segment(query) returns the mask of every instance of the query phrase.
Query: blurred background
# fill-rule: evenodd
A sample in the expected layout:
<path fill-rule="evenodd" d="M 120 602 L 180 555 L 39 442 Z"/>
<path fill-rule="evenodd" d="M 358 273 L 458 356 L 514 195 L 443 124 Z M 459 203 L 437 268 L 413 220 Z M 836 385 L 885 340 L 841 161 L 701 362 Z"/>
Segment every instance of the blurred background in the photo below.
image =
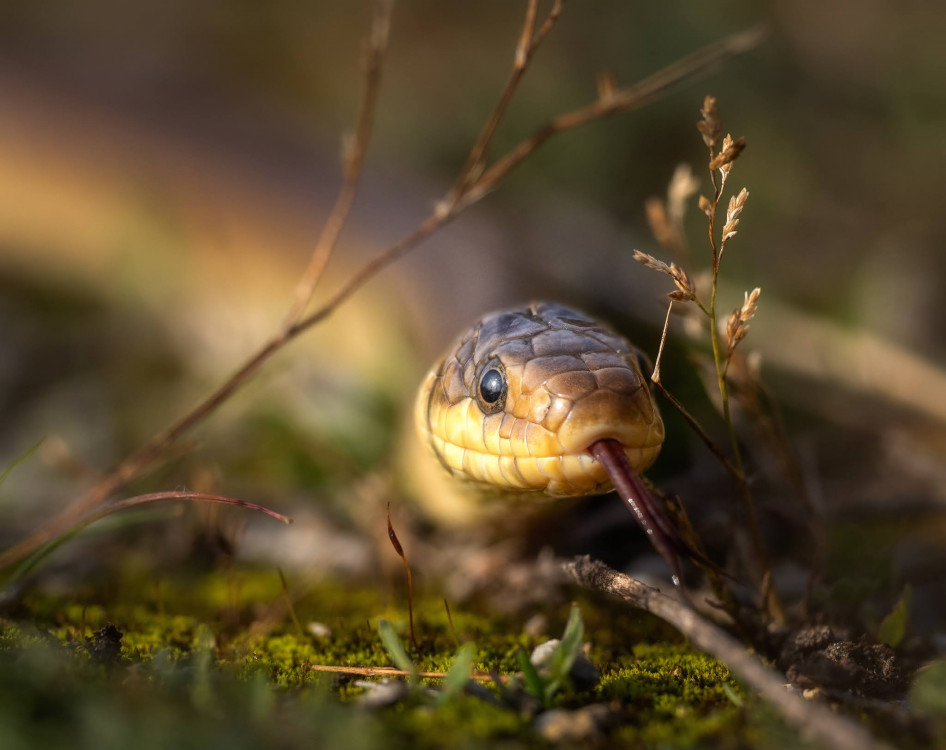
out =
<path fill-rule="evenodd" d="M 264 503 L 298 518 L 288 531 L 261 518 L 193 511 L 167 522 L 75 543 L 82 576 L 144 553 L 150 566 L 224 554 L 279 562 L 319 573 L 370 575 L 380 558 L 369 529 L 384 537 L 383 503 L 399 494 L 404 422 L 421 375 L 454 335 L 489 309 L 539 298 L 560 300 L 605 316 L 654 356 L 664 314 L 668 281 L 631 261 L 634 247 L 670 260 L 647 230 L 644 201 L 663 194 L 678 163 L 690 163 L 708 193 L 703 145 L 694 127 L 705 93 L 717 96 L 725 129 L 749 141 L 729 184 L 752 195 L 724 259 L 722 312 L 742 303 L 742 290 L 763 287 L 760 311 L 744 347 L 761 352 L 763 375 L 778 399 L 808 492 L 829 522 L 835 561 L 865 579 L 844 589 L 858 602 L 875 593 L 882 614 L 907 580 L 913 581 L 920 613 L 935 623 L 944 562 L 946 350 L 942 301 L 946 232 L 946 11 L 931 2 L 860 0 L 648 4 L 603 0 L 571 4 L 536 59 L 492 147 L 498 155 L 552 116 L 592 100 L 601 70 L 625 85 L 726 34 L 763 22 L 770 30 L 762 45 L 643 109 L 564 134 L 527 161 L 498 191 L 370 284 L 326 322 L 277 357 L 164 465 L 125 494 L 186 486 Z M 81 4 L 4 0 L 0 40 L 0 456 L 5 466 L 45 435 L 42 448 L 12 474 L 0 493 L 0 544 L 10 545 L 213 388 L 277 327 L 340 182 L 340 138 L 352 125 L 361 87 L 360 58 L 371 10 L 369 2 L 92 0 Z M 412 229 L 450 185 L 508 73 L 525 3 L 416 1 L 398 4 L 362 191 L 320 292 L 323 298 L 367 258 Z M 713 516 L 733 490 L 685 425 L 666 410 L 670 439 L 652 477 L 680 494 L 702 529 L 727 544 L 725 522 Z M 603 528 L 618 546 L 637 536 L 626 510 L 580 505 L 585 523 L 568 539 L 549 521 L 541 534 L 563 552 L 601 552 Z M 722 441 L 726 439 L 690 363 L 690 346 L 679 325 L 671 334 L 665 380 Z M 800 531 L 808 515 L 791 486 L 763 483 L 762 498 L 772 530 L 786 518 Z M 779 554 L 794 560 L 782 571 L 786 585 L 800 585 L 811 544 L 787 535 Z M 687 220 L 695 274 L 708 265 L 704 220 L 693 205 Z"/>

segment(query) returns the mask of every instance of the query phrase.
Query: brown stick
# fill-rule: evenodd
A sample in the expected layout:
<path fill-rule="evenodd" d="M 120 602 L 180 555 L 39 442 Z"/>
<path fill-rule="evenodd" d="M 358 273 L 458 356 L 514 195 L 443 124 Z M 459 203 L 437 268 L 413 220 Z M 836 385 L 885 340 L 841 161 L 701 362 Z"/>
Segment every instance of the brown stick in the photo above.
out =
<path fill-rule="evenodd" d="M 453 189 L 436 206 L 433 212 L 410 234 L 369 261 L 351 277 L 347 283 L 321 307 L 294 327 L 304 329 L 321 321 L 376 274 L 408 252 L 428 236 L 480 200 L 525 159 L 556 135 L 591 121 L 636 108 L 654 100 L 674 85 L 736 55 L 749 50 L 762 39 L 762 29 L 754 28 L 730 36 L 703 48 L 661 70 L 637 84 L 617 92 L 606 102 L 598 102 L 555 118 L 497 160 L 460 197 L 454 197 Z"/>
<path fill-rule="evenodd" d="M 754 29 L 733 35 L 706 47 L 656 73 L 635 86 L 616 92 L 606 102 L 599 102 L 556 118 L 499 159 L 459 197 L 453 197 L 452 190 L 414 230 L 367 262 L 318 309 L 274 335 L 220 386 L 177 422 L 157 435 L 123 461 L 100 482 L 78 498 L 58 515 L 28 537 L 0 553 L 0 570 L 13 564 L 67 529 L 87 512 L 155 465 L 178 439 L 207 417 L 245 383 L 270 357 L 303 332 L 326 319 L 368 281 L 494 189 L 508 173 L 555 135 L 588 122 L 635 108 L 654 99 L 674 84 L 703 71 L 710 66 L 751 48 L 761 37 L 760 30 Z M 533 47 L 545 36 L 554 21 L 548 19 L 533 40 Z"/>
<path fill-rule="evenodd" d="M 485 153 L 503 117 L 534 54 L 556 23 L 563 9 L 564 0 L 556 0 L 540 30 L 535 32 L 535 24 L 539 0 L 529 0 L 524 23 L 515 55 L 513 68 L 496 105 L 485 123 L 471 149 L 457 181 L 447 200 L 451 202 L 466 193 L 471 183 L 478 178 Z"/>
<path fill-rule="evenodd" d="M 388 43 L 393 0 L 376 0 L 375 9 L 365 63 L 365 83 L 354 135 L 351 140 L 343 145 L 344 181 L 307 266 L 295 288 L 292 304 L 284 322 L 284 328 L 291 327 L 303 315 L 335 247 L 355 199 L 372 130 L 380 88 L 383 59 Z"/>
<path fill-rule="evenodd" d="M 672 86 L 707 70 L 711 67 L 755 47 L 765 34 L 763 27 L 755 27 L 727 37 L 686 56 L 632 86 L 612 92 L 590 104 L 554 118 L 536 130 L 487 169 L 466 195 L 466 202 L 473 203 L 492 190 L 498 182 L 554 136 L 590 122 L 633 110 L 653 101 Z"/>
<path fill-rule="evenodd" d="M 691 641 L 696 647 L 717 658 L 750 687 L 768 701 L 784 720 L 804 735 L 834 750 L 892 750 L 889 745 L 874 737 L 862 726 L 843 716 L 834 713 L 823 704 L 807 700 L 785 688 L 785 677 L 764 664 L 759 657 L 748 652 L 743 644 L 684 604 L 641 582 L 615 571 L 599 561 L 583 556 L 564 564 L 564 571 L 585 588 L 601 591 L 617 597 L 668 622 Z"/>
<path fill-rule="evenodd" d="M 379 676 L 383 677 L 396 676 L 407 677 L 408 673 L 399 669 L 388 667 L 355 667 L 328 665 L 310 665 L 309 669 L 313 671 L 366 676 L 371 677 Z M 441 672 L 417 672 L 417 677 L 432 679 L 445 679 L 446 673 Z M 475 672 L 470 675 L 470 679 L 483 682 L 491 682 L 493 678 L 490 674 Z M 501 681 L 506 681 L 504 676 Z"/>

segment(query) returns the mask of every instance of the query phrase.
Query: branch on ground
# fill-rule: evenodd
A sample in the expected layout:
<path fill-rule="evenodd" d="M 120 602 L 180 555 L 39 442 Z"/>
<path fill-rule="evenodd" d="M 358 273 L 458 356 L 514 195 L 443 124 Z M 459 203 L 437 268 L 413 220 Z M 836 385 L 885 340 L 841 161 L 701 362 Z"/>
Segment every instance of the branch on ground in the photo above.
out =
<path fill-rule="evenodd" d="M 785 677 L 765 664 L 758 656 L 747 651 L 744 645 L 713 623 L 704 618 L 688 605 L 654 588 L 610 568 L 602 562 L 583 556 L 563 564 L 565 572 L 581 586 L 615 596 L 666 621 L 691 641 L 693 645 L 718 659 L 749 687 L 767 701 L 787 723 L 809 738 L 835 750 L 893 750 L 890 746 L 874 737 L 861 725 L 843 716 L 834 713 L 824 704 L 807 700 L 787 687 Z"/>

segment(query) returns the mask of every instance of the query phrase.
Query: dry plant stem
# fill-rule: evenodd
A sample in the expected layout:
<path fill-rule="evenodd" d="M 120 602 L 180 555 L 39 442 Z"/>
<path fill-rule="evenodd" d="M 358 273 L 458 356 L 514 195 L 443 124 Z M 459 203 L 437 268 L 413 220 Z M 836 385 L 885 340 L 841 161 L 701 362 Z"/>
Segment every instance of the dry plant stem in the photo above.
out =
<path fill-rule="evenodd" d="M 715 221 L 725 179 L 718 181 L 714 169 L 709 169 L 714 190 L 711 210 L 708 219 L 708 234 L 713 256 L 711 298 L 708 310 L 701 305 L 701 309 L 709 316 L 710 334 L 714 363 L 725 423 L 730 440 L 738 484 L 754 553 L 762 568 L 761 581 L 771 576 L 771 563 L 763 539 L 746 475 L 738 440 L 732 418 L 726 380 L 726 367 L 722 359 L 717 318 L 718 275 L 723 242 L 717 247 L 715 232 Z M 776 591 L 770 587 L 764 592 L 763 609 L 780 622 L 785 622 L 785 614 Z M 709 145 L 709 163 L 713 162 L 715 155 L 714 145 Z"/>
<path fill-rule="evenodd" d="M 703 429 L 696 419 L 691 415 L 681 402 L 666 389 L 660 378 L 660 366 L 669 326 L 673 303 L 673 298 L 669 303 L 654 369 L 650 377 L 651 381 L 664 397 L 672 404 L 704 442 L 728 472 L 740 483 L 744 483 L 745 479 L 741 472 L 733 465 L 721 450 Z M 709 316 L 709 311 L 696 299 L 692 300 Z"/>
<path fill-rule="evenodd" d="M 764 35 L 764 29 L 759 26 L 732 35 L 692 53 L 632 86 L 615 91 L 607 97 L 554 118 L 538 129 L 486 169 L 460 201 L 462 207 L 477 201 L 511 171 L 555 135 L 593 121 L 636 109 L 653 101 L 656 97 L 665 93 L 668 88 L 736 55 L 750 50 L 760 42 Z"/>
<path fill-rule="evenodd" d="M 390 511 L 390 502 L 387 503 L 387 530 L 390 541 L 396 552 L 401 559 L 406 571 L 408 588 L 408 601 L 409 615 L 410 637 L 416 651 L 421 652 L 416 638 L 415 633 L 413 615 L 413 597 L 412 570 L 391 522 Z"/>
<path fill-rule="evenodd" d="M 555 135 L 595 120 L 639 107 L 654 100 L 672 86 L 755 46 L 762 38 L 762 30 L 751 29 L 733 35 L 703 48 L 661 70 L 633 86 L 616 92 L 608 102 L 597 102 L 553 119 L 496 161 L 460 196 L 454 199 L 451 191 L 415 229 L 367 262 L 318 308 L 297 322 L 280 330 L 229 377 L 225 382 L 178 421 L 157 435 L 123 461 L 100 482 L 78 498 L 56 517 L 25 539 L 0 553 L 0 569 L 17 562 L 76 522 L 86 512 L 153 467 L 176 441 L 205 419 L 242 386 L 276 352 L 305 331 L 326 319 L 368 281 L 493 190 L 506 175 Z"/>
<path fill-rule="evenodd" d="M 718 659 L 751 688 L 768 701 L 784 720 L 804 735 L 834 750 L 892 750 L 889 745 L 875 738 L 861 725 L 832 711 L 821 703 L 806 700 L 786 688 L 784 676 L 767 666 L 756 656 L 747 651 L 741 643 L 687 605 L 655 589 L 610 568 L 603 563 L 584 556 L 564 564 L 564 570 L 579 584 L 589 589 L 601 591 L 617 597 L 668 622 L 700 649 Z"/>
<path fill-rule="evenodd" d="M 660 367 L 666 341 L 673 304 L 672 298 L 669 302 L 664 325 L 654 366 L 653 371 L 650 377 L 651 381 L 656 384 L 660 384 Z"/>
<path fill-rule="evenodd" d="M 408 673 L 399 669 L 388 667 L 357 667 L 326 665 L 308 665 L 310 671 L 358 675 L 369 677 L 407 677 Z M 417 672 L 418 678 L 433 679 L 444 679 L 447 675 L 443 672 Z M 470 674 L 470 679 L 482 682 L 490 682 L 494 679 L 490 674 L 478 672 Z M 502 681 L 507 681 L 504 675 Z"/>
<path fill-rule="evenodd" d="M 450 630 L 455 643 L 459 649 L 460 643 L 455 627 L 450 607 L 446 597 L 443 601 L 447 617 Z"/>
<path fill-rule="evenodd" d="M 229 497 L 189 491 L 169 491 L 140 495 L 110 504 L 86 516 L 71 526 L 77 530 L 81 529 L 109 515 L 122 510 L 153 502 L 173 500 L 186 500 L 230 505 L 262 513 L 290 525 L 293 519 L 257 504 Z"/>
<path fill-rule="evenodd" d="M 658 380 L 651 380 L 663 397 L 669 401 L 701 439 L 731 476 L 739 483 L 746 482 L 740 471 L 726 456 L 722 450 L 703 429 L 696 418 L 692 416 L 681 402 Z"/>
<path fill-rule="evenodd" d="M 393 0 L 376 0 L 375 9 L 365 62 L 365 82 L 354 137 L 343 149 L 344 180 L 309 262 L 294 291 L 293 301 L 284 323 L 284 328 L 290 327 L 303 315 L 335 247 L 354 201 L 371 135 L 380 88 L 382 65 L 388 42 Z"/>
<path fill-rule="evenodd" d="M 503 117 L 534 54 L 556 23 L 564 8 L 564 0 L 556 0 L 539 30 L 535 32 L 535 25 L 538 7 L 538 0 L 529 0 L 522 32 L 516 49 L 513 68 L 498 101 L 475 141 L 453 189 L 446 200 L 451 203 L 464 194 L 479 175 L 483 165 L 483 159 L 487 149 Z"/>
<path fill-rule="evenodd" d="M 305 632 L 297 615 L 295 610 L 284 573 L 280 567 L 276 567 L 280 580 L 283 594 L 288 611 L 293 622 L 298 636 L 300 640 L 305 640 Z"/>

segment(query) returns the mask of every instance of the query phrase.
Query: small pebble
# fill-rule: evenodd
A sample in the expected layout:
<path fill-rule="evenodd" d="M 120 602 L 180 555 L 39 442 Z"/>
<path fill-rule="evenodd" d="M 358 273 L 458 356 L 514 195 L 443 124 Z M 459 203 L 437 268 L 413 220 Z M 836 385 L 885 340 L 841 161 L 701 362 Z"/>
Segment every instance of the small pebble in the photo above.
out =
<path fill-rule="evenodd" d="M 598 684 L 601 678 L 600 673 L 583 652 L 579 652 L 576 657 L 569 673 L 577 689 L 582 690 L 590 689 Z M 550 639 L 535 648 L 530 657 L 531 662 L 541 674 L 547 667 L 547 663 L 553 653 L 560 643 L 559 639 Z"/>
<path fill-rule="evenodd" d="M 535 729 L 547 740 L 554 743 L 573 743 L 599 739 L 612 716 L 612 710 L 607 704 L 589 704 L 574 711 L 555 709 L 544 712 L 537 717 L 534 724 Z"/>
<path fill-rule="evenodd" d="M 409 694 L 409 688 L 405 682 L 398 680 L 391 680 L 386 678 L 379 682 L 364 680 L 358 680 L 353 683 L 356 687 L 366 688 L 366 692 L 357 698 L 357 702 L 360 706 L 370 709 L 381 709 L 397 704 L 406 698 Z"/>
<path fill-rule="evenodd" d="M 312 621 L 307 624 L 307 629 L 310 634 L 317 638 L 322 639 L 330 637 L 332 631 L 328 626 L 320 622 Z"/>
<path fill-rule="evenodd" d="M 538 637 L 544 635 L 547 631 L 548 622 L 546 616 L 538 612 L 527 620 L 523 627 L 523 632 L 527 635 L 533 637 Z"/>

